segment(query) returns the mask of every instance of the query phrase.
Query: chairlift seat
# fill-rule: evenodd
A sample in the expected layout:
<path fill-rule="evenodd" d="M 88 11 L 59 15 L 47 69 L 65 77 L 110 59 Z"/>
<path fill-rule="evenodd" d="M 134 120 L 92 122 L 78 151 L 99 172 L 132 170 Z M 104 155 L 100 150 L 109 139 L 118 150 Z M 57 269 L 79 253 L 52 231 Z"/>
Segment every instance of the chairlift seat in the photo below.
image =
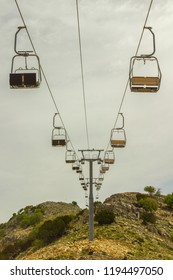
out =
<path fill-rule="evenodd" d="M 82 170 L 80 168 L 76 170 L 76 173 L 82 173 Z"/>
<path fill-rule="evenodd" d="M 100 173 L 102 174 L 106 173 L 106 170 L 102 169 L 100 169 Z"/>
<path fill-rule="evenodd" d="M 103 161 L 107 164 L 114 164 L 114 159 L 111 159 L 107 158 Z"/>
<path fill-rule="evenodd" d="M 75 171 L 79 170 L 80 167 L 78 166 L 72 166 L 72 170 L 77 170 Z"/>
<path fill-rule="evenodd" d="M 65 139 L 52 139 L 52 146 L 65 146 L 66 144 L 66 143 Z"/>
<path fill-rule="evenodd" d="M 11 88 L 31 88 L 38 87 L 39 85 L 37 81 L 36 73 L 11 73 L 10 76 L 10 84 Z"/>
<path fill-rule="evenodd" d="M 133 87 L 132 85 L 131 90 L 133 92 L 157 92 L 158 90 L 158 88 L 156 87 Z"/>
<path fill-rule="evenodd" d="M 135 85 L 155 85 L 155 86 L 159 85 L 160 81 L 158 77 L 145 77 L 140 76 L 136 77 L 132 77 L 132 84 Z"/>
<path fill-rule="evenodd" d="M 131 78 L 131 90 L 134 92 L 157 92 L 160 86 L 160 81 L 159 77 L 148 77 L 136 76 Z"/>
<path fill-rule="evenodd" d="M 126 141 L 124 140 L 111 140 L 111 146 L 114 147 L 118 147 L 122 148 L 125 147 L 126 143 Z"/>
<path fill-rule="evenodd" d="M 85 179 L 83 177 L 79 177 L 79 180 L 82 181 Z"/>
<path fill-rule="evenodd" d="M 74 159 L 66 159 L 66 163 L 75 163 L 76 160 Z"/>
<path fill-rule="evenodd" d="M 98 177 L 100 178 L 97 180 L 102 181 L 105 179 L 103 177 Z"/>
<path fill-rule="evenodd" d="M 102 171 L 106 171 L 105 172 L 109 170 L 109 166 L 103 166 L 101 167 Z"/>
<path fill-rule="evenodd" d="M 70 150 L 68 150 L 66 151 L 65 162 L 68 163 L 75 163 L 76 161 L 76 157 L 74 151 Z"/>

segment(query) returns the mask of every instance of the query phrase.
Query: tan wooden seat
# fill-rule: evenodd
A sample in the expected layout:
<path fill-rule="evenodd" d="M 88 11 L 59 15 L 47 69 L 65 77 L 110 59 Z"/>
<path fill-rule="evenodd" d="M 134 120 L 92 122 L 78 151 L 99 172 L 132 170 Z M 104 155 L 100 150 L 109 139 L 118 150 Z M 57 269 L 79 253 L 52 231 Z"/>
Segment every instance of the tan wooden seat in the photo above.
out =
<path fill-rule="evenodd" d="M 73 159 L 66 159 L 66 163 L 74 163 L 76 161 Z"/>
<path fill-rule="evenodd" d="M 132 77 L 131 80 L 131 91 L 136 92 L 157 92 L 160 86 L 160 79 L 157 77 L 144 77 L 141 76 L 137 77 Z"/>
<path fill-rule="evenodd" d="M 109 170 L 109 166 L 103 166 L 101 167 L 103 172 L 104 170 L 105 172 Z"/>
<path fill-rule="evenodd" d="M 157 92 L 158 90 L 158 88 L 156 87 L 131 87 L 131 90 L 134 92 Z"/>
<path fill-rule="evenodd" d="M 114 159 L 109 159 L 107 158 L 103 161 L 107 164 L 113 164 L 114 163 Z"/>
<path fill-rule="evenodd" d="M 158 86 L 160 83 L 160 79 L 157 77 L 144 77 L 140 76 L 138 77 L 132 77 L 131 80 L 132 85 L 139 85 L 154 86 Z"/>
<path fill-rule="evenodd" d="M 124 140 L 111 140 L 111 146 L 114 147 L 125 147 L 126 143 L 126 141 Z"/>

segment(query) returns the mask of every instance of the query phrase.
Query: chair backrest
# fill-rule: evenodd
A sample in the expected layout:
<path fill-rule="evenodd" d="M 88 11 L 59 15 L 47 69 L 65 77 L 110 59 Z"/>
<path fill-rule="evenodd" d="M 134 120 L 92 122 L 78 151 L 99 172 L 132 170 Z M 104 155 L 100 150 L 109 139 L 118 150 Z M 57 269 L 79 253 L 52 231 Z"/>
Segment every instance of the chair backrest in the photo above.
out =
<path fill-rule="evenodd" d="M 124 140 L 111 140 L 111 146 L 114 147 L 125 147 L 126 143 L 126 141 Z"/>
<path fill-rule="evenodd" d="M 13 87 L 19 87 L 23 88 L 28 87 L 37 87 L 38 85 L 36 74 L 37 73 L 11 73 L 10 76 L 10 86 Z"/>
<path fill-rule="evenodd" d="M 139 85 L 154 86 L 158 86 L 160 82 L 160 79 L 157 77 L 146 77 L 138 76 L 136 77 L 132 77 L 131 80 L 132 85 Z"/>

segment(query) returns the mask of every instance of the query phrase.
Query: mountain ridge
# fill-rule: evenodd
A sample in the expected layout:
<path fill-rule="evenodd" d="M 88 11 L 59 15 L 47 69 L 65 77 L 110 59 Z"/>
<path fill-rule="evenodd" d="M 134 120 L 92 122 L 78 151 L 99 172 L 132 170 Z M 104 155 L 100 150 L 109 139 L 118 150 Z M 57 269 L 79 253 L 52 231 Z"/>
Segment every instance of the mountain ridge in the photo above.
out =
<path fill-rule="evenodd" d="M 156 218 L 156 223 L 151 223 L 143 224 L 140 217 L 143 210 L 139 205 L 136 197 L 138 192 L 126 192 L 111 195 L 102 203 L 95 203 L 95 211 L 100 207 L 110 207 L 115 214 L 115 222 L 109 225 L 104 225 L 100 226 L 97 222 L 94 222 L 94 241 L 89 241 L 88 234 L 88 209 L 81 209 L 76 203 L 50 202 L 50 201 L 41 203 L 36 206 L 28 206 L 23 209 L 19 210 L 18 214 L 13 216 L 5 225 L 0 227 L 1 231 L 0 248 L 1 252 L 9 246 L 26 239 L 33 231 L 37 225 L 29 226 L 22 228 L 19 224 L 18 215 L 26 213 L 42 213 L 42 218 L 39 224 L 43 224 L 46 221 L 51 220 L 58 216 L 73 216 L 73 218 L 63 235 L 49 244 L 38 246 L 38 240 L 35 240 L 26 250 L 20 251 L 14 257 L 14 259 L 87 259 L 167 259 L 173 259 L 173 210 L 168 207 L 164 202 L 165 196 L 161 195 L 153 198 L 158 202 L 158 208 L 155 212 Z M 2 234 L 2 228 L 4 231 L 4 237 Z"/>

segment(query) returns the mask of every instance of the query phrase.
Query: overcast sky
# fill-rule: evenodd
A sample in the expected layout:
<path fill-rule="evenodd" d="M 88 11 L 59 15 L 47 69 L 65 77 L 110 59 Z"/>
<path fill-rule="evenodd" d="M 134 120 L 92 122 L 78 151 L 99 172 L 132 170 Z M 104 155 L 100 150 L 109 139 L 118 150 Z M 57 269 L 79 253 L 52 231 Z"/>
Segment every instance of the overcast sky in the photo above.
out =
<path fill-rule="evenodd" d="M 51 147 L 52 119 L 56 111 L 44 80 L 39 89 L 14 90 L 9 88 L 9 76 L 14 49 L 14 36 L 18 26 L 23 25 L 14 1 L 6 0 L 0 0 L 0 43 L 1 47 L 0 56 L 1 65 L 0 70 L 0 216 L 0 222 L 5 222 L 16 212 L 27 205 L 34 205 L 47 201 L 58 201 L 69 202 L 76 201 L 83 208 L 86 202 L 85 195 L 78 179 L 78 175 L 72 170 L 71 165 L 65 163 L 65 148 Z M 147 25 L 152 27 L 156 37 L 156 51 L 155 55 L 158 59 L 162 73 L 161 87 L 157 94 L 139 94 L 131 93 L 128 87 L 122 108 L 125 119 L 125 129 L 127 137 L 127 146 L 123 149 L 115 150 L 116 162 L 105 175 L 105 179 L 99 194 L 99 200 L 103 201 L 111 195 L 120 192 L 136 191 L 143 192 L 145 185 L 151 185 L 160 189 L 163 194 L 173 193 L 173 150 L 172 146 L 173 138 L 172 122 L 173 118 L 172 106 L 173 102 L 172 84 L 173 80 L 173 0 L 154 0 Z M 86 98 L 88 125 L 90 148 L 101 149 L 106 149 L 110 139 L 110 132 L 114 125 L 128 78 L 130 58 L 135 54 L 149 6 L 151 0 L 79 0 L 80 21 Z M 37 0 L 18 0 L 21 10 L 52 91 L 62 118 L 75 150 L 80 158 L 79 149 L 87 149 L 82 88 L 81 80 L 76 11 L 76 0 L 51 0 L 47 1 Z M 151 38 L 145 34 L 138 54 L 151 50 Z M 26 35 L 20 46 L 24 46 L 30 50 L 31 46 Z M 99 165 L 94 165 L 94 177 L 98 176 Z M 85 177 L 88 177 L 88 163 L 83 167 Z"/>

